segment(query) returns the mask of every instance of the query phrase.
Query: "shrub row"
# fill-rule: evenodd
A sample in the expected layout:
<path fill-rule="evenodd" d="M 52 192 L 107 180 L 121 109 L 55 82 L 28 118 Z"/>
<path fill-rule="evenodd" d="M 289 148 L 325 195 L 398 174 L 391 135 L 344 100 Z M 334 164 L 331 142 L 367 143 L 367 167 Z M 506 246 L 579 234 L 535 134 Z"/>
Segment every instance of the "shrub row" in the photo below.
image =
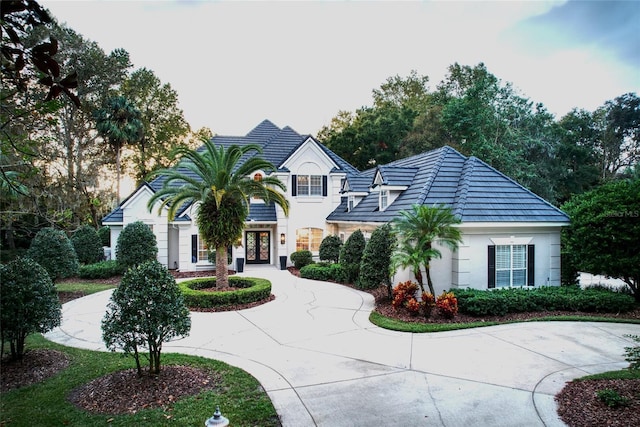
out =
<path fill-rule="evenodd" d="M 307 265 L 300 269 L 300 275 L 301 277 L 314 280 L 342 282 L 344 277 L 343 266 L 340 264 L 317 263 Z"/>
<path fill-rule="evenodd" d="M 500 289 L 490 291 L 469 289 L 456 289 L 452 291 L 457 298 L 460 312 L 474 316 L 485 316 L 504 315 L 508 313 L 513 313 L 535 311 L 573 311 L 607 313 L 617 313 L 628 312 L 634 308 L 634 300 L 631 296 L 602 289 L 589 288 L 584 290 L 576 286 L 564 286 L 560 287 L 544 287 L 529 289 L 524 288 Z"/>
<path fill-rule="evenodd" d="M 78 276 L 84 279 L 105 279 L 124 274 L 124 268 L 117 260 L 109 260 L 107 261 L 103 261 L 93 264 L 83 265 L 79 267 Z"/>
<path fill-rule="evenodd" d="M 179 286 L 184 296 L 185 302 L 188 307 L 210 308 L 217 307 L 222 307 L 255 302 L 268 298 L 271 294 L 271 282 L 265 279 L 251 278 L 229 277 L 229 286 L 242 289 L 230 291 L 204 291 L 200 289 L 205 289 L 215 287 L 215 278 L 196 279 L 180 282 Z"/>

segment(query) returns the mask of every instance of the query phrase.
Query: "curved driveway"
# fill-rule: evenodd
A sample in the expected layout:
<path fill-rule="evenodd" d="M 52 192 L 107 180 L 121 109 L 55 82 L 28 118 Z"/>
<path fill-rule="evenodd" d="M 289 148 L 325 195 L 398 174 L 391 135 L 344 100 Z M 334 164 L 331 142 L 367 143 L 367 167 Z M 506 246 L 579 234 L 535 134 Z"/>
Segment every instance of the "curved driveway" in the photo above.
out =
<path fill-rule="evenodd" d="M 624 334 L 640 334 L 640 325 L 604 323 L 540 322 L 504 325 L 450 332 L 419 334 L 393 332 L 376 327 L 367 320 L 374 303 L 371 295 L 339 285 L 297 278 L 275 268 L 261 268 L 242 273 L 247 276 L 262 277 L 271 280 L 276 299 L 268 304 L 244 311 L 217 313 L 192 313 L 192 329 L 189 337 L 165 344 L 164 351 L 184 353 L 218 359 L 248 371 L 259 380 L 269 395 L 284 425 L 293 427 L 316 426 L 563 426 L 556 414 L 554 395 L 561 390 L 566 381 L 589 374 L 624 368 L 624 347 L 634 344 Z M 109 290 L 64 304 L 62 325 L 46 335 L 49 339 L 66 345 L 95 350 L 105 350 L 101 337 L 100 323 L 110 294 Z"/>

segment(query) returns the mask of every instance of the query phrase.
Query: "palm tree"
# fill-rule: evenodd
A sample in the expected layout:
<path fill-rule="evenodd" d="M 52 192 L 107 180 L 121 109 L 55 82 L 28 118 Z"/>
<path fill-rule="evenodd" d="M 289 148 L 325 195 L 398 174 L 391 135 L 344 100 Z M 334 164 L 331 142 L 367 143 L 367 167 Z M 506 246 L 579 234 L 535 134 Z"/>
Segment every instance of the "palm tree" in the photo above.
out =
<path fill-rule="evenodd" d="M 161 189 L 152 196 L 148 203 L 150 211 L 157 202 L 161 201 L 158 212 L 167 206 L 169 220 L 173 220 L 177 211 L 187 203 L 199 203 L 197 222 L 200 234 L 208 248 L 214 248 L 216 252 L 216 278 L 217 286 L 224 287 L 228 285 L 227 259 L 227 247 L 235 243 L 241 238 L 248 212 L 249 199 L 253 197 L 260 198 L 266 203 L 273 202 L 280 206 L 287 216 L 289 204 L 282 191 L 287 191 L 285 186 L 276 176 L 265 176 L 260 181 L 247 178 L 258 169 L 267 173 L 277 170 L 273 164 L 255 155 L 250 155 L 254 151 L 261 154 L 260 146 L 252 144 L 242 146 L 216 147 L 211 140 L 203 139 L 204 148 L 201 152 L 183 147 L 177 147 L 172 154 L 183 158 L 177 168 L 163 169 L 156 172 L 158 177 L 166 177 Z"/>
<path fill-rule="evenodd" d="M 117 96 L 108 99 L 104 108 L 96 111 L 95 114 L 97 132 L 114 148 L 116 155 L 117 183 L 117 191 L 118 203 L 120 200 L 121 151 L 125 145 L 141 141 L 143 137 L 144 129 L 141 119 L 141 113 L 129 100 L 121 96 Z"/>
<path fill-rule="evenodd" d="M 450 209 L 444 206 L 437 206 L 413 205 L 411 211 L 400 211 L 400 217 L 394 219 L 392 223 L 400 241 L 400 249 L 394 256 L 395 263 L 404 267 L 411 267 L 423 291 L 422 279 L 420 269 L 421 265 L 424 265 L 427 278 L 427 283 L 431 294 L 435 296 L 433 284 L 430 273 L 430 263 L 432 259 L 441 258 L 442 254 L 434 245 L 434 243 L 449 247 L 453 252 L 463 240 L 460 230 L 452 225 L 460 223 L 460 221 Z"/>

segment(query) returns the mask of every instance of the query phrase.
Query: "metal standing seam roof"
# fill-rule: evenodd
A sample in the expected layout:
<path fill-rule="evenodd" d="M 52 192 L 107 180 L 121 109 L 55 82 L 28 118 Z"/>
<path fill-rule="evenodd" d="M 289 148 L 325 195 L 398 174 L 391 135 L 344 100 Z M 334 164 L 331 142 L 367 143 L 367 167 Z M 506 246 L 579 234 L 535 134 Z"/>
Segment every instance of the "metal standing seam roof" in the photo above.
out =
<path fill-rule="evenodd" d="M 371 192 L 349 212 L 345 201 L 328 216 L 327 221 L 348 222 L 388 222 L 398 215 L 400 211 L 410 209 L 412 205 L 417 203 L 430 206 L 441 204 L 450 207 L 462 222 L 534 222 L 569 223 L 569 217 L 560 210 L 500 172 L 475 157 L 466 157 L 450 147 L 446 146 L 441 148 L 390 163 L 377 168 L 382 171 L 393 171 L 395 176 L 404 169 L 408 176 L 413 173 L 413 177 L 407 188 L 383 211 L 379 211 L 378 192 Z M 387 185 L 394 185 L 390 179 Z M 360 182 L 357 177 L 353 182 Z M 398 178 L 398 182 L 406 178 Z"/>

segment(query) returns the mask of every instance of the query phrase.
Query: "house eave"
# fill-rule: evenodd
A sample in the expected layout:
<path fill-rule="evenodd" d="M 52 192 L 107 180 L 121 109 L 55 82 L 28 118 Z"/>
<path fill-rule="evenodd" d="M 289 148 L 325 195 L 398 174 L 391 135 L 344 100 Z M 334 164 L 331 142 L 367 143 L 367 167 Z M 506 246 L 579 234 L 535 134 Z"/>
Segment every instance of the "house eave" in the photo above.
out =
<path fill-rule="evenodd" d="M 569 222 L 542 222 L 544 221 L 536 222 L 516 222 L 503 221 L 499 222 L 463 222 L 455 226 L 462 229 L 469 228 L 511 228 L 515 227 L 546 228 L 550 228 L 565 227 L 570 225 Z"/>

